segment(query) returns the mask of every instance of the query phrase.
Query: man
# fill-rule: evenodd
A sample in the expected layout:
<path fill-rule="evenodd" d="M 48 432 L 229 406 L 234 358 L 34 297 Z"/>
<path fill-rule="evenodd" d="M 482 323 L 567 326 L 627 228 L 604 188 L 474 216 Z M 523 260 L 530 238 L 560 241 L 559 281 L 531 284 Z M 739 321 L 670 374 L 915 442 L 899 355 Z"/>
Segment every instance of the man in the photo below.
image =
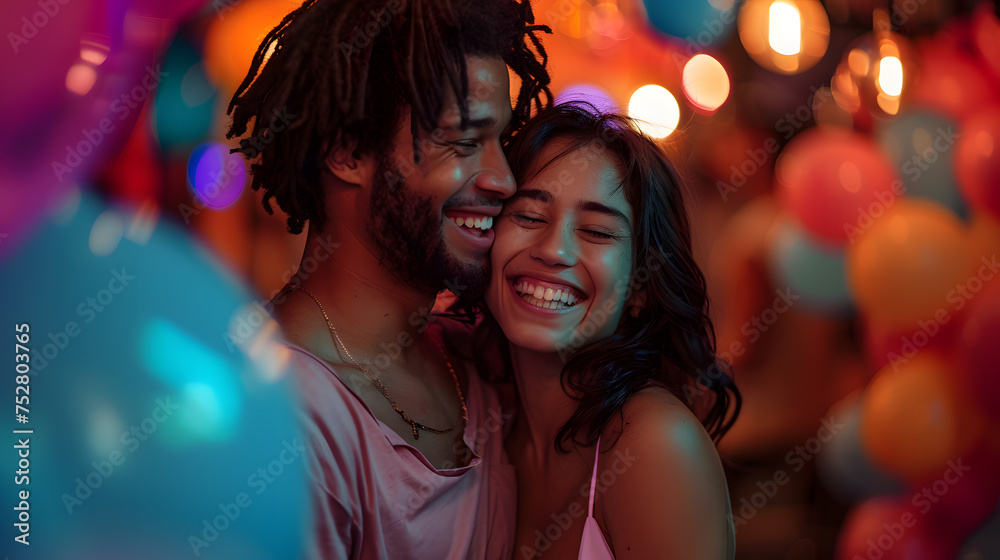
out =
<path fill-rule="evenodd" d="M 252 132 L 238 150 L 253 161 L 253 189 L 264 189 L 264 207 L 270 212 L 272 199 L 288 214 L 289 232 L 298 234 L 308 222 L 305 256 L 336 247 L 314 270 L 303 270 L 272 303 L 292 353 L 296 379 L 301 390 L 314 490 L 313 554 L 323 558 L 509 558 L 512 553 L 514 505 L 513 471 L 503 454 L 500 420 L 505 416 L 493 391 L 445 347 L 446 341 L 428 313 L 438 292 L 447 287 L 460 296 L 478 296 L 486 283 L 492 219 L 516 188 L 502 150 L 502 141 L 549 97 L 544 52 L 534 32 L 549 30 L 535 24 L 528 0 L 457 0 L 387 1 L 308 0 L 266 36 L 229 109 L 234 118 L 228 137 L 244 136 L 252 119 Z M 512 110 L 507 66 L 520 76 L 521 87 Z M 289 115 L 287 127 L 273 115 Z"/>

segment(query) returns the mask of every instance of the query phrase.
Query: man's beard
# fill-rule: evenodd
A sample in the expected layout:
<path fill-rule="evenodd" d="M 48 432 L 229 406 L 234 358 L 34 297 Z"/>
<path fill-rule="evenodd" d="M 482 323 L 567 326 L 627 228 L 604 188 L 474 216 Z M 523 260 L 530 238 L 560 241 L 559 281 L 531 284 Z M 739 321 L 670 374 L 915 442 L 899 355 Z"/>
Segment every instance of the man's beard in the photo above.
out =
<path fill-rule="evenodd" d="M 432 200 L 409 188 L 402 173 L 389 162 L 384 160 L 379 162 L 373 181 L 369 211 L 368 232 L 376 243 L 382 266 L 401 281 L 421 290 L 436 293 L 446 288 L 464 298 L 478 298 L 484 292 L 489 276 L 489 258 L 476 262 L 463 262 L 453 255 L 445 243 L 442 234 L 443 216 Z"/>

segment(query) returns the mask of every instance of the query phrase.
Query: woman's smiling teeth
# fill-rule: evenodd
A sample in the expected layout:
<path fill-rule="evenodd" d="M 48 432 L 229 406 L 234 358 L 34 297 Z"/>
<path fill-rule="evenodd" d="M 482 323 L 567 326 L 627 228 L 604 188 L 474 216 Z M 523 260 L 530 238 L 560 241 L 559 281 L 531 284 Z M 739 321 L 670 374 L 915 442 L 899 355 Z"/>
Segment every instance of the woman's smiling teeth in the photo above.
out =
<path fill-rule="evenodd" d="M 514 285 L 515 291 L 528 303 L 535 306 L 547 309 L 563 309 L 571 307 L 577 304 L 579 298 L 571 293 L 569 289 L 560 289 L 535 285 L 526 280 L 519 280 Z"/>
<path fill-rule="evenodd" d="M 475 218 L 471 217 L 463 217 L 451 218 L 454 223 L 459 226 L 475 229 L 486 230 L 492 228 L 493 222 L 493 216 L 484 216 Z"/>

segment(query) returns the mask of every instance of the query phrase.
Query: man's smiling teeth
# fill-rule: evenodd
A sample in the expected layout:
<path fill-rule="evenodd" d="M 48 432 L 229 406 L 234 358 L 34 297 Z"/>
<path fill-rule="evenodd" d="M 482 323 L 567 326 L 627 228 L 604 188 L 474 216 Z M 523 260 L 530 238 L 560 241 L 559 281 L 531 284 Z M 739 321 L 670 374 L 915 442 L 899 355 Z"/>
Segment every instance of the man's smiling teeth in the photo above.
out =
<path fill-rule="evenodd" d="M 457 218 L 452 218 L 452 221 L 456 223 L 459 226 L 484 230 L 490 229 L 493 224 L 493 216 L 485 216 L 481 218 L 466 217 L 468 218 L 459 217 Z"/>
<path fill-rule="evenodd" d="M 524 300 L 533 305 L 547 309 L 564 309 L 572 306 L 577 303 L 577 297 L 572 294 L 567 290 L 548 288 L 541 286 L 534 286 L 530 282 L 522 280 L 515 285 L 515 290 Z"/>

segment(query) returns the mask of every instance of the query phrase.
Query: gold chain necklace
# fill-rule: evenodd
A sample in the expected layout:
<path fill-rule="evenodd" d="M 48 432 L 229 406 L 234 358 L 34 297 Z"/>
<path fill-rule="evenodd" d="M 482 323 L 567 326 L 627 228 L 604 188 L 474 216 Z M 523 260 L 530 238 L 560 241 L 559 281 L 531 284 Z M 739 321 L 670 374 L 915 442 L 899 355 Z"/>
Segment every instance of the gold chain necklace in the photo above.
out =
<path fill-rule="evenodd" d="M 388 401 L 394 410 L 412 427 L 414 440 L 419 439 L 419 429 L 438 434 L 449 432 L 460 424 L 464 426 L 468 423 L 468 415 L 466 405 L 455 370 L 442 346 L 438 341 L 437 345 L 453 379 L 461 406 L 461 418 L 450 428 L 442 430 L 432 428 L 412 420 L 396 403 L 385 386 L 380 379 L 376 378 L 351 355 L 337 333 L 325 309 L 318 299 L 310 292 L 301 286 L 291 285 L 292 289 L 301 290 L 317 303 L 335 340 L 356 368 L 362 371 L 373 383 L 378 390 Z"/>

